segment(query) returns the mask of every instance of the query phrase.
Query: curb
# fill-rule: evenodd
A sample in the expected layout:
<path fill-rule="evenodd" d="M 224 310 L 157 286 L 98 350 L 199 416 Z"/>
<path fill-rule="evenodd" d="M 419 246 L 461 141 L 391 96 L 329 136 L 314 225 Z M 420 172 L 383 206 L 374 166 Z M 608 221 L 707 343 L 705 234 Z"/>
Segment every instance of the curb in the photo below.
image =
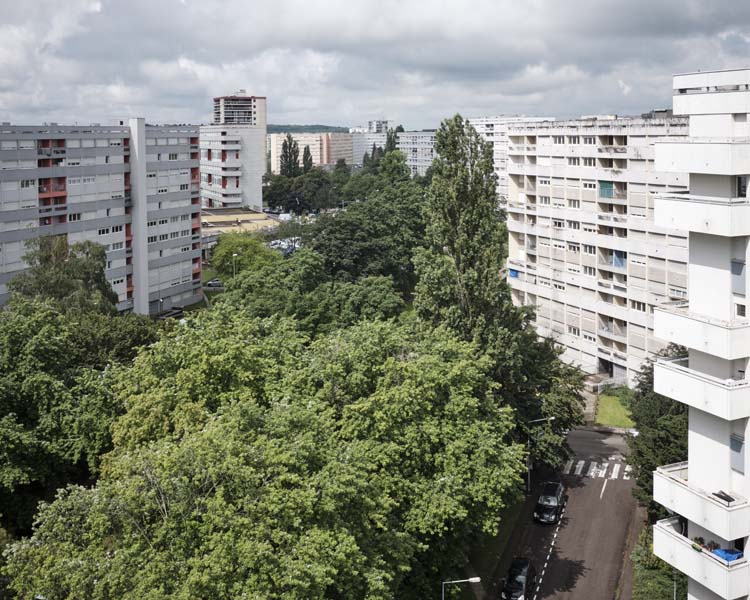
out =
<path fill-rule="evenodd" d="M 610 427 L 601 425 L 591 424 L 587 424 L 587 425 L 576 428 L 578 429 L 592 431 L 600 433 L 607 433 L 623 435 L 632 435 L 634 430 L 632 429 L 616 427 Z"/>

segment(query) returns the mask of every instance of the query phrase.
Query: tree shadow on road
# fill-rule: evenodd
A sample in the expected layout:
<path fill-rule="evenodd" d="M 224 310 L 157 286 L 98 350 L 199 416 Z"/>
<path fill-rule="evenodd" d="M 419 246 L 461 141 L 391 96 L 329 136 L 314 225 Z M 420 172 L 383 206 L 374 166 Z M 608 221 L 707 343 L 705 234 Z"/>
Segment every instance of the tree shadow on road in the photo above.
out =
<path fill-rule="evenodd" d="M 542 581 L 540 590 L 536 597 L 539 600 L 546 598 L 555 598 L 558 594 L 571 591 L 575 589 L 578 581 L 591 569 L 585 566 L 584 561 L 560 558 L 555 550 L 549 563 L 555 565 L 555 578 L 551 577 L 552 573 L 548 571 L 545 575 Z"/>

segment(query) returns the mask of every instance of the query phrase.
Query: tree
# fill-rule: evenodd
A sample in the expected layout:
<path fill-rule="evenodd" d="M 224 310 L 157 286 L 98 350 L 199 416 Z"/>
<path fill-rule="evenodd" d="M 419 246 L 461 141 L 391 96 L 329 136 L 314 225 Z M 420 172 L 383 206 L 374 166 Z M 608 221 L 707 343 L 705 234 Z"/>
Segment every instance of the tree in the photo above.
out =
<path fill-rule="evenodd" d="M 633 587 L 632 600 L 672 600 L 674 596 L 675 581 L 677 584 L 676 598 L 687 598 L 687 579 L 685 575 L 679 572 L 653 554 L 652 527 L 646 527 L 641 533 L 637 543 L 630 557 L 633 564 Z"/>
<path fill-rule="evenodd" d="M 142 355 L 114 388 L 127 399 L 128 411 L 103 478 L 91 489 L 71 486 L 41 510 L 32 539 L 11 545 L 5 572 L 18 596 L 110 598 L 205 598 L 242 596 L 273 599 L 373 598 L 423 598 L 434 594 L 440 570 L 458 566 L 462 562 L 461 549 L 478 531 L 495 531 L 506 506 L 516 499 L 523 465 L 523 447 L 510 441 L 512 414 L 494 403 L 486 375 L 487 361 L 476 360 L 476 349 L 446 332 L 384 322 L 364 323 L 303 346 L 285 321 L 251 319 L 228 304 L 204 313 Z"/>
<path fill-rule="evenodd" d="M 301 200 L 300 207 L 305 207 L 311 211 L 318 211 L 322 209 L 332 208 L 338 206 L 338 200 L 329 173 L 320 168 L 313 168 L 313 169 L 295 179 L 292 186 L 292 191 L 295 196 Z M 298 213 L 302 212 L 298 207 L 296 210 L 292 207 L 292 212 Z"/>
<path fill-rule="evenodd" d="M 245 270 L 256 269 L 264 264 L 273 263 L 281 259 L 280 253 L 267 247 L 260 238 L 250 233 L 225 233 L 220 235 L 211 257 L 213 268 L 221 278 L 228 279 Z"/>
<path fill-rule="evenodd" d="M 103 246 L 90 241 L 81 242 L 68 246 L 66 236 L 44 236 L 27 241 L 27 251 L 23 258 L 29 267 L 10 281 L 8 287 L 10 292 L 31 298 L 37 297 L 49 300 L 68 311 L 76 311 L 81 312 L 94 311 L 106 314 L 115 314 L 118 298 L 105 276 L 106 254 Z"/>
<path fill-rule="evenodd" d="M 288 132 L 282 144 L 282 151 L 280 159 L 280 174 L 286 177 L 295 177 L 300 174 L 299 159 L 299 147 L 297 141 Z"/>
<path fill-rule="evenodd" d="M 443 324 L 465 339 L 474 341 L 491 359 L 493 366 L 493 380 L 499 385 L 498 401 L 515 408 L 519 435 L 527 439 L 533 435 L 525 424 L 532 420 L 555 415 L 555 420 L 541 428 L 535 428 L 532 449 L 535 459 L 556 464 L 565 454 L 565 430 L 582 422 L 581 373 L 558 363 L 558 351 L 551 341 L 539 341 L 531 323 L 533 313 L 528 309 L 514 307 L 507 284 L 500 277 L 506 255 L 506 231 L 495 203 L 496 178 L 494 171 L 491 146 L 480 137 L 471 125 L 457 115 L 443 122 L 436 135 L 436 158 L 424 213 L 427 226 L 427 247 L 416 249 L 414 260 L 418 280 L 414 305 L 419 318 L 433 325 Z"/>
<path fill-rule="evenodd" d="M 630 449 L 629 464 L 633 465 L 635 480 L 634 495 L 640 504 L 646 507 L 650 521 L 654 522 L 665 514 L 664 508 L 653 500 L 653 472 L 657 467 L 687 460 L 688 407 L 683 404 L 656 393 L 653 386 L 653 360 L 647 359 L 636 377 L 636 384 L 630 407 L 632 418 L 639 435 L 628 439 Z M 671 344 L 657 356 L 669 357 L 684 356 L 687 352 L 685 348 Z"/>
<path fill-rule="evenodd" d="M 302 166 L 303 173 L 308 173 L 313 167 L 313 160 L 309 145 L 306 145 L 303 152 L 303 160 L 302 158 L 303 168 Z"/>
<path fill-rule="evenodd" d="M 398 133 L 404 132 L 405 130 L 403 126 L 404 125 L 399 124 L 395 129 L 395 132 Z"/>
<path fill-rule="evenodd" d="M 384 154 L 386 155 L 391 152 L 396 150 L 397 148 L 398 139 L 396 131 L 391 128 L 386 131 L 386 141 L 384 149 Z"/>

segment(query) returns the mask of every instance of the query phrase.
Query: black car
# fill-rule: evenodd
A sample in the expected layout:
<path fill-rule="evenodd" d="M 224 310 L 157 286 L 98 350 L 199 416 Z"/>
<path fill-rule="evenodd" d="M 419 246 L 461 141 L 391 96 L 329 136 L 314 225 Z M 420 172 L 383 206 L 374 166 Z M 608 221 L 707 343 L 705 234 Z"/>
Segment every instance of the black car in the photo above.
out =
<path fill-rule="evenodd" d="M 503 600 L 531 600 L 536 586 L 537 577 L 535 568 L 527 558 L 515 558 L 512 563 L 500 597 Z"/>
<path fill-rule="evenodd" d="M 543 484 L 543 488 L 534 510 L 534 519 L 539 522 L 543 523 L 556 524 L 560 519 L 565 502 L 565 489 L 561 482 L 547 482 Z"/>

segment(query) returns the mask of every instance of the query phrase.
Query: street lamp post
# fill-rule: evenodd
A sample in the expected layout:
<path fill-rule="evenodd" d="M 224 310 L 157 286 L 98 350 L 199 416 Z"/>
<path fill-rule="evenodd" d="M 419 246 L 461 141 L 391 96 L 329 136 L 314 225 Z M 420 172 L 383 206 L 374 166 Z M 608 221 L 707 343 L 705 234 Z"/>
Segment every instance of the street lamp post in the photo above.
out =
<path fill-rule="evenodd" d="M 530 449 L 531 435 L 529 434 L 527 441 L 527 449 L 528 453 L 527 460 L 528 461 L 527 468 L 527 493 L 531 494 L 531 476 L 532 464 Z M 549 422 L 555 420 L 554 416 L 550 417 L 537 419 L 527 422 L 527 425 L 543 422 Z"/>
<path fill-rule="evenodd" d="M 442 597 L 441 595 L 442 600 L 445 600 L 445 586 L 450 584 L 471 583 L 479 583 L 482 579 L 479 577 L 472 577 L 467 579 L 457 580 L 443 581 L 442 584 Z"/>
<path fill-rule="evenodd" d="M 233 278 L 236 277 L 236 259 L 238 255 L 238 253 L 234 253 L 232 254 L 233 272 Z"/>

